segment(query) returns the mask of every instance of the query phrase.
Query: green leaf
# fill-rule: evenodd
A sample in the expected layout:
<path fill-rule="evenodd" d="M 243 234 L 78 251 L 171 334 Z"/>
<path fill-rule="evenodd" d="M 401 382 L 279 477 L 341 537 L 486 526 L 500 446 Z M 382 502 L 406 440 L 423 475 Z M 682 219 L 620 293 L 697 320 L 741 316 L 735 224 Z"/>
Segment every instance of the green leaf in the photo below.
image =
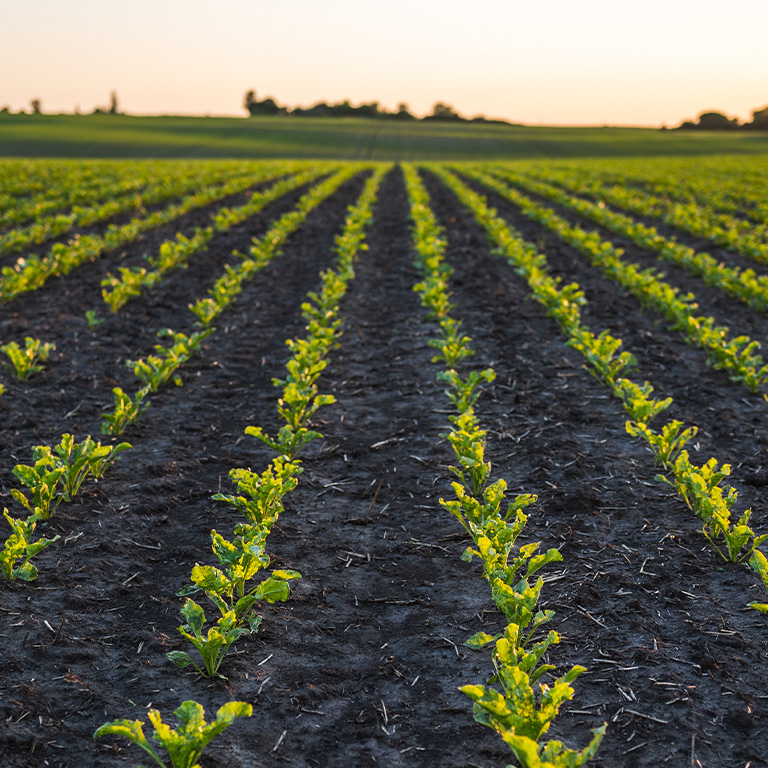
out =
<path fill-rule="evenodd" d="M 279 579 L 286 580 L 301 579 L 302 575 L 298 571 L 287 569 L 280 570 L 276 570 L 272 571 L 272 577 Z"/>
<path fill-rule="evenodd" d="M 481 649 L 485 647 L 489 644 L 495 641 L 500 637 L 499 635 L 493 636 L 481 631 L 477 633 L 465 641 L 464 645 L 473 649 Z"/>
<path fill-rule="evenodd" d="M 206 619 L 203 609 L 194 601 L 188 597 L 181 609 L 182 614 L 186 620 L 187 624 L 191 627 L 195 635 L 199 636 L 202 632 L 203 627 Z"/>
<path fill-rule="evenodd" d="M 274 603 L 280 601 L 286 601 L 290 594 L 288 583 L 284 580 L 276 579 L 270 577 L 257 586 L 256 594 L 259 599 L 265 599 L 270 603 Z"/>
<path fill-rule="evenodd" d="M 144 725 L 142 721 L 133 721 L 125 719 L 119 719 L 101 726 L 94 732 L 93 739 L 108 735 L 113 735 L 122 736 L 143 749 L 146 752 L 156 761 L 161 768 L 166 768 L 165 763 L 161 760 L 144 735 L 142 726 Z"/>
<path fill-rule="evenodd" d="M 166 653 L 166 657 L 179 667 L 184 668 L 188 666 L 192 663 L 189 653 L 182 651 L 171 651 Z"/>

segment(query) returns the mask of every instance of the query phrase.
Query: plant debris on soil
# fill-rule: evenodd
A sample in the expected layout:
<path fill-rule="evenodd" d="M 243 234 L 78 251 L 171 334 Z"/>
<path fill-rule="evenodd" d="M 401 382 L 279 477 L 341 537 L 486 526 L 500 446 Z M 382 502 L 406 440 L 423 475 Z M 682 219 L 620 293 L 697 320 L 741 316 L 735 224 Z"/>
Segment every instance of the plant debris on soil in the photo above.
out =
<path fill-rule="evenodd" d="M 238 642 L 221 667 L 226 679 L 206 680 L 167 661 L 165 652 L 182 649 L 179 591 L 195 563 L 210 563 L 210 530 L 231 531 L 236 522 L 229 508 L 209 497 L 232 489 L 227 473 L 235 466 L 261 471 L 270 458 L 263 444 L 243 434 L 248 424 L 277 429 L 275 377 L 283 376 L 287 339 L 303 333 L 300 305 L 333 260 L 332 243 L 364 182 L 359 175 L 314 211 L 283 252 L 249 283 L 197 356 L 180 370 L 183 384 L 150 395 L 151 408 L 121 437 L 132 444 L 103 478 L 57 510 L 46 530 L 62 538 L 35 559 L 40 575 L 34 583 L 3 583 L 0 629 L 0 763 L 5 768 L 85 768 L 139 764 L 145 755 L 122 738 L 92 739 L 95 728 L 116 717 L 143 720 L 150 705 L 168 721 L 184 699 L 200 701 L 210 717 L 226 700 L 250 701 L 255 710 L 211 743 L 201 761 L 207 768 L 269 766 L 504 766 L 514 758 L 495 732 L 472 721 L 472 705 L 459 686 L 486 682 L 493 672 L 490 650 L 472 651 L 462 643 L 477 631 L 497 632 L 503 625 L 477 564 L 460 560 L 468 539 L 438 500 L 451 497 L 448 408 L 427 341 L 435 334 L 418 301 L 403 173 L 394 167 L 382 185 L 367 243 L 342 306 L 343 334 L 319 385 L 337 401 L 319 411 L 312 426 L 324 435 L 302 453 L 303 473 L 267 543 L 275 566 L 301 571 L 288 602 L 262 606 L 260 631 Z M 475 409 L 488 433 L 488 456 L 513 493 L 536 493 L 523 538 L 561 549 L 564 560 L 544 569 L 543 607 L 556 611 L 552 626 L 563 638 L 548 654 L 560 674 L 576 663 L 587 667 L 548 735 L 580 748 L 589 743 L 590 729 L 609 722 L 595 767 L 700 766 L 722 768 L 768 765 L 768 643 L 765 618 L 745 605 L 761 598 L 754 573 L 723 561 L 700 532 L 700 524 L 670 486 L 657 482 L 653 457 L 640 441 L 626 434 L 624 410 L 588 371 L 509 265 L 491 249 L 481 229 L 433 175 L 423 172 L 435 213 L 446 230 L 455 315 L 473 340 L 472 366 L 495 368 L 497 379 L 486 387 Z M 22 384 L 9 381 L 0 402 L 2 506 L 10 506 L 14 464 L 31 462 L 32 446 L 57 442 L 63 433 L 97 436 L 114 387 L 133 388 L 127 361 L 150 353 L 161 328 L 190 332 L 195 317 L 188 310 L 233 257 L 299 198 L 296 192 L 212 241 L 207 252 L 90 332 L 84 316 L 89 308 L 107 314 L 99 294 L 103 275 L 152 252 L 169 233 L 153 233 L 0 308 L 1 340 L 33 335 L 58 347 L 44 371 Z M 669 416 L 700 427 L 691 459 L 731 462 L 741 508 L 753 506 L 755 530 L 765 529 L 766 404 L 706 365 L 704 352 L 691 348 L 561 242 L 490 193 L 489 202 L 548 256 L 553 272 L 580 283 L 589 301 L 583 318 L 595 331 L 608 327 L 637 358 L 640 377 L 674 400 Z M 768 320 L 695 284 L 705 314 L 727 311 L 728 322 L 761 338 Z M 191 228 L 207 219 L 212 205 L 174 225 Z M 692 279 L 664 267 L 688 291 Z M 628 255 L 639 261 L 643 252 L 627 245 Z"/>

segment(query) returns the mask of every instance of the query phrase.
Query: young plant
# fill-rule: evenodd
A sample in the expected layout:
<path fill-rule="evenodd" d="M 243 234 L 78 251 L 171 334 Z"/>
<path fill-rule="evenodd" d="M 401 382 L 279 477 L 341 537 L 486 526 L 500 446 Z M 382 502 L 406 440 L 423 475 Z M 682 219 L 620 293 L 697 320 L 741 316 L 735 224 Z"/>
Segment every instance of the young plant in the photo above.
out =
<path fill-rule="evenodd" d="M 627 421 L 626 426 L 627 433 L 633 436 L 641 436 L 647 441 L 659 463 L 667 469 L 672 469 L 675 465 L 677 459 L 687 443 L 696 436 L 698 429 L 694 426 L 683 430 L 683 423 L 674 419 L 663 426 L 661 432 L 657 432 L 650 428 L 642 422 Z"/>
<path fill-rule="evenodd" d="M 257 438 L 275 452 L 278 457 L 282 457 L 292 462 L 296 459 L 302 448 L 313 440 L 323 436 L 319 432 L 302 427 L 295 429 L 290 425 L 286 424 L 281 427 L 276 437 L 272 438 L 260 427 L 250 426 L 246 428 L 245 433 Z"/>
<path fill-rule="evenodd" d="M 751 556 L 758 546 L 768 539 L 768 534 L 756 536 L 748 524 L 751 516 L 751 509 L 745 510 L 735 525 L 731 521 L 731 509 L 739 496 L 736 489 L 728 485 L 721 486 L 723 479 L 730 475 L 730 465 L 726 464 L 719 467 L 716 459 L 712 458 L 702 466 L 697 466 L 690 463 L 687 451 L 682 450 L 673 466 L 674 480 L 673 485 L 691 509 L 704 520 L 703 533 L 725 560 L 735 563 L 740 562 Z M 726 552 L 722 550 L 719 544 L 721 536 L 726 546 Z M 659 480 L 669 482 L 664 476 L 657 476 Z"/>
<path fill-rule="evenodd" d="M 556 680 L 551 686 L 539 682 L 539 696 L 535 694 L 529 675 L 519 665 L 499 663 L 496 678 L 502 689 L 501 693 L 490 686 L 476 685 L 467 685 L 460 688 L 474 703 L 474 718 L 478 722 L 494 729 L 508 745 L 523 768 L 575 768 L 582 766 L 596 754 L 604 736 L 607 724 L 592 730 L 593 737 L 589 745 L 582 751 L 570 749 L 558 740 L 541 741 L 564 702 L 572 699 L 573 689 L 570 685 L 578 675 L 585 671 L 584 667 L 575 666 L 567 673 Z M 497 650 L 497 660 L 502 653 Z"/>
<path fill-rule="evenodd" d="M 96 479 L 100 478 L 121 452 L 132 447 L 129 443 L 123 442 L 116 446 L 102 446 L 100 442 L 94 442 L 89 435 L 80 443 L 75 442 L 74 437 L 70 434 L 64 434 L 60 443 L 54 447 L 50 460 L 53 466 L 64 470 L 62 476 L 66 498 L 69 499 L 77 493 L 83 481 L 89 473 Z"/>
<path fill-rule="evenodd" d="M 596 336 L 586 330 L 580 333 L 576 332 L 567 343 L 582 353 L 591 367 L 590 372 L 613 387 L 619 375 L 627 369 L 636 366 L 636 358 L 630 353 L 625 351 L 615 354 L 621 349 L 622 341 L 605 331 Z"/>
<path fill-rule="evenodd" d="M 115 408 L 113 412 L 101 414 L 104 420 L 101 427 L 102 434 L 119 435 L 124 431 L 125 427 L 137 421 L 140 416 L 150 405 L 149 401 L 143 401 L 149 391 L 146 387 L 138 390 L 134 399 L 124 393 L 122 389 L 118 387 L 113 389 L 113 393 L 115 401 Z"/>
<path fill-rule="evenodd" d="M 33 451 L 34 464 L 31 466 L 18 464 L 14 468 L 13 473 L 31 493 L 31 499 L 18 489 L 11 489 L 12 496 L 30 512 L 42 520 L 48 520 L 57 507 L 66 497 L 66 493 L 57 489 L 58 484 L 64 473 L 64 468 L 55 466 L 52 461 L 49 446 L 37 446 Z"/>
<path fill-rule="evenodd" d="M 104 321 L 104 318 L 99 318 L 95 310 L 88 310 L 85 314 L 86 321 L 89 329 L 92 333 L 98 330 L 98 329 Z"/>
<path fill-rule="evenodd" d="M 5 509 L 3 514 L 12 531 L 0 553 L 0 568 L 6 580 L 11 581 L 18 579 L 25 581 L 32 581 L 37 577 L 38 571 L 36 567 L 29 562 L 32 557 L 60 538 L 58 534 L 50 539 L 42 538 L 33 541 L 33 536 L 39 517 L 34 514 L 24 519 L 13 519 Z"/>
<path fill-rule="evenodd" d="M 297 462 L 288 460 L 282 455 L 278 455 L 261 475 L 257 474 L 245 469 L 234 469 L 229 472 L 231 480 L 235 483 L 239 496 L 216 494 L 211 499 L 228 503 L 244 516 L 248 523 L 269 531 L 283 509 L 281 499 L 298 485 L 296 476 L 302 472 Z M 248 427 L 245 433 L 252 434 L 259 432 L 258 428 Z"/>
<path fill-rule="evenodd" d="M 750 562 L 751 566 L 760 576 L 767 592 L 768 590 L 768 560 L 760 550 L 754 548 Z M 765 614 L 768 614 L 768 603 L 759 603 L 754 601 L 748 604 L 751 608 L 755 609 Z"/>
<path fill-rule="evenodd" d="M 255 631 L 260 621 L 260 616 L 247 627 L 240 625 L 235 610 L 225 611 L 213 626 L 205 633 L 206 616 L 202 607 L 189 597 L 181 608 L 182 617 L 187 621 L 177 629 L 197 650 L 202 660 L 202 666 L 196 663 L 186 651 L 171 651 L 165 655 L 181 669 L 191 665 L 204 677 L 212 678 L 218 676 L 224 679 L 223 675 L 218 675 L 218 670 L 230 646 L 241 637 Z"/>
<path fill-rule="evenodd" d="M 439 350 L 439 353 L 432 358 L 431 363 L 444 363 L 446 368 L 455 368 L 457 364 L 467 357 L 474 355 L 475 351 L 468 346 L 471 338 L 461 333 L 461 322 L 449 317 L 445 317 L 440 320 L 442 336 L 428 340 L 429 345 Z"/>
<path fill-rule="evenodd" d="M 145 359 L 126 361 L 127 366 L 133 368 L 135 374 L 144 384 L 148 391 L 155 392 L 172 377 L 178 367 L 199 350 L 203 340 L 213 332 L 213 327 L 201 332 L 196 332 L 189 336 L 180 332 L 175 332 L 170 329 L 164 329 L 158 332 L 158 337 L 169 337 L 173 340 L 169 348 L 159 344 L 155 346 L 156 355 L 150 355 Z M 181 384 L 179 379 L 176 383 Z"/>
<path fill-rule="evenodd" d="M 456 371 L 452 369 L 441 371 L 437 374 L 437 379 L 449 383 L 454 391 L 448 390 L 444 391 L 460 414 L 472 408 L 480 394 L 479 387 L 484 382 L 491 383 L 495 378 L 495 373 L 491 368 L 481 371 L 472 371 L 464 378 Z"/>
<path fill-rule="evenodd" d="M 455 427 L 447 436 L 460 466 L 451 466 L 450 470 L 458 477 L 464 486 L 471 487 L 473 495 L 477 497 L 482 493 L 489 479 L 491 470 L 491 462 L 484 461 L 484 454 L 487 432 L 479 428 L 477 419 L 471 408 L 458 416 L 450 417 Z"/>
<path fill-rule="evenodd" d="M 661 400 L 650 398 L 654 388 L 646 381 L 642 385 L 638 385 L 626 378 L 619 378 L 613 386 L 614 392 L 623 402 L 625 409 L 634 422 L 642 423 L 646 425 L 660 413 L 667 409 L 672 403 L 672 398 L 668 397 Z"/>
<path fill-rule="evenodd" d="M 15 374 L 18 381 L 23 381 L 29 378 L 32 374 L 44 370 L 41 364 L 47 360 L 51 352 L 56 348 L 54 344 L 42 342 L 31 337 L 25 337 L 25 348 L 21 349 L 16 342 L 11 342 L 0 347 L 0 350 L 8 356 L 10 362 L 6 364 Z"/>
<path fill-rule="evenodd" d="M 185 701 L 174 713 L 180 722 L 179 728 L 172 729 L 162 721 L 160 713 L 155 709 L 150 709 L 147 714 L 154 727 L 153 738 L 160 742 L 167 753 L 171 763 L 171 768 L 200 768 L 198 761 L 204 749 L 211 740 L 226 729 L 239 717 L 252 715 L 252 705 L 242 702 L 232 701 L 221 707 L 217 712 L 215 722 L 206 723 L 204 707 L 195 701 Z M 122 736 L 143 749 L 162 768 L 168 768 L 143 733 L 143 721 L 119 719 L 100 726 L 94 733 L 94 738 L 110 735 Z"/>

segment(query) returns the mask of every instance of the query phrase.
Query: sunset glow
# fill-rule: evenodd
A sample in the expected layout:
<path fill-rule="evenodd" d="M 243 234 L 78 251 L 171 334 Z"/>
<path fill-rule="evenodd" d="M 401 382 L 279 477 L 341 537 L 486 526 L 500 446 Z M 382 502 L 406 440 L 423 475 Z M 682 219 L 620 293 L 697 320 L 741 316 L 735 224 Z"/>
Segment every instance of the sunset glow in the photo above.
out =
<path fill-rule="evenodd" d="M 30 99 L 39 98 L 45 112 L 89 111 L 108 104 L 110 91 L 117 91 L 121 109 L 134 114 L 159 113 L 242 115 L 243 94 L 250 88 L 287 106 L 309 106 L 318 101 L 379 102 L 390 110 L 404 100 L 416 114 L 427 114 L 436 100 L 448 103 L 466 117 L 479 114 L 532 124 L 674 125 L 705 110 L 717 110 L 743 120 L 768 102 L 768 59 L 765 55 L 764 31 L 768 26 L 768 4 L 761 0 L 737 0 L 727 5 L 679 0 L 616 3 L 604 0 L 526 2 L 482 0 L 473 3 L 393 0 L 385 5 L 361 4 L 346 0 L 271 2 L 249 0 L 136 2 L 30 0 L 24 3 L 4 3 L 0 12 L 4 40 L 0 52 L 0 106 L 28 110 Z"/>

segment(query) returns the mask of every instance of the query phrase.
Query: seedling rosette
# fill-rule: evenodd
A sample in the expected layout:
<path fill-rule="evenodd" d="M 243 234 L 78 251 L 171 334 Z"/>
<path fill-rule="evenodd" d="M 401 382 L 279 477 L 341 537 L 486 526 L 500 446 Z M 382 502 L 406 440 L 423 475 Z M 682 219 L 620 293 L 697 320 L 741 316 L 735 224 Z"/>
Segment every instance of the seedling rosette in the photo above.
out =
<path fill-rule="evenodd" d="M 7 366 L 12 370 L 19 381 L 26 381 L 32 374 L 43 370 L 41 363 L 45 362 L 56 347 L 51 343 L 45 343 L 28 336 L 25 340 L 25 349 L 20 348 L 17 342 L 11 342 L 0 347 L 0 351 L 6 354 L 9 359 Z"/>
<path fill-rule="evenodd" d="M 24 519 L 13 519 L 5 509 L 3 514 L 12 531 L 0 553 L 0 568 L 6 581 L 14 581 L 18 579 L 25 581 L 32 581 L 37 577 L 38 571 L 36 567 L 29 562 L 32 557 L 59 539 L 59 534 L 51 538 L 40 538 L 33 541 L 33 536 L 37 522 L 40 518 L 34 514 Z"/>
<path fill-rule="evenodd" d="M 766 591 L 768 591 L 768 560 L 760 550 L 755 549 L 749 562 L 753 568 L 760 576 Z M 759 603 L 754 601 L 748 604 L 750 607 L 763 613 L 768 614 L 768 603 Z"/>
<path fill-rule="evenodd" d="M 168 755 L 171 768 L 200 768 L 198 761 L 204 749 L 212 739 L 229 727 L 237 718 L 252 715 L 252 705 L 238 701 L 229 702 L 218 710 L 214 722 L 206 723 L 204 707 L 195 701 L 185 701 L 174 713 L 180 722 L 179 728 L 173 729 L 163 722 L 158 710 L 150 709 L 147 714 L 154 727 L 153 738 L 161 743 Z M 143 721 L 135 720 L 119 719 L 103 725 L 94 732 L 94 738 L 112 735 L 124 737 L 144 750 L 162 768 L 168 768 L 167 764 L 161 759 L 154 747 L 147 739 L 143 731 Z"/>

